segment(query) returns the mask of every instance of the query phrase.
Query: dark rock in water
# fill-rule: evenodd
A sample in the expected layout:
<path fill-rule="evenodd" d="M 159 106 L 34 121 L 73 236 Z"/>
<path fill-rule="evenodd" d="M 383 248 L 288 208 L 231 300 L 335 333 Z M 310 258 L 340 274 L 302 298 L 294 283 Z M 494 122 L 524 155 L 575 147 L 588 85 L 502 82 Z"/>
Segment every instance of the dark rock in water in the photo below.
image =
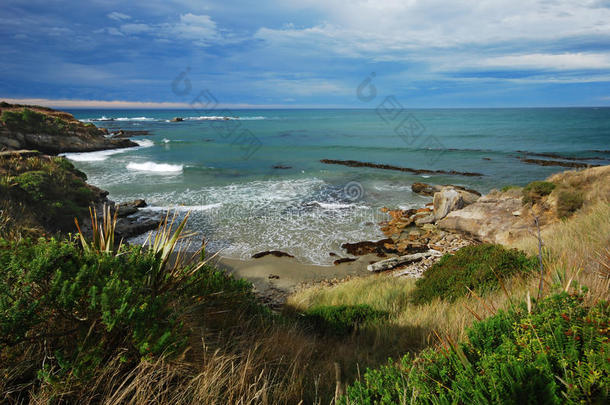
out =
<path fill-rule="evenodd" d="M 146 202 L 142 199 L 136 199 L 136 200 L 128 202 L 121 203 L 116 205 L 115 209 L 117 209 L 117 216 L 120 218 L 128 216 L 138 212 L 138 208 L 142 208 L 147 206 Z M 114 208 L 111 212 L 114 214 Z"/>
<path fill-rule="evenodd" d="M 180 122 L 184 121 L 184 118 L 180 117 L 175 117 L 173 118 L 172 118 L 171 122 Z"/>
<path fill-rule="evenodd" d="M 116 222 L 115 235 L 119 238 L 125 239 L 139 235 L 158 228 L 160 221 L 151 219 L 142 219 L 140 218 L 132 221 L 126 218 L 122 218 Z"/>
<path fill-rule="evenodd" d="M 294 258 L 294 256 L 284 252 L 280 251 L 272 250 L 274 251 L 266 251 L 257 253 L 253 255 L 252 254 L 252 258 L 260 258 L 268 255 L 272 255 L 276 257 L 285 257 Z"/>
<path fill-rule="evenodd" d="M 347 253 L 355 256 L 359 256 L 369 254 L 378 254 L 393 253 L 392 249 L 388 249 L 385 245 L 393 245 L 394 241 L 390 238 L 387 238 L 376 242 L 372 241 L 365 241 L 353 243 L 345 243 L 340 246 L 347 251 Z"/>
<path fill-rule="evenodd" d="M 357 260 L 354 258 L 341 258 L 336 260 L 332 263 L 335 265 L 338 265 L 342 263 L 344 263 L 353 262 Z"/>
<path fill-rule="evenodd" d="M 343 160 L 323 159 L 319 162 L 326 164 L 331 164 L 342 165 L 350 167 L 365 167 L 406 172 L 417 174 L 436 174 L 451 175 L 474 176 L 483 176 L 483 174 L 474 172 L 460 172 L 452 170 L 450 171 L 438 170 L 416 169 L 385 164 L 381 164 L 351 160 Z"/>
<path fill-rule="evenodd" d="M 280 277 L 280 276 L 272 274 L 269 274 L 268 277 L 268 279 L 279 279 Z"/>
<path fill-rule="evenodd" d="M 338 256 L 337 255 L 336 253 L 332 252 L 331 253 L 330 251 L 329 256 L 334 257 Z"/>
<path fill-rule="evenodd" d="M 578 157 L 561 155 L 554 153 L 536 153 L 524 151 L 518 151 L 516 152 L 531 156 L 545 157 L 549 158 L 567 160 L 579 161 L 590 160 L 606 160 L 600 157 Z M 603 151 L 592 151 L 595 152 L 605 152 Z"/>
<path fill-rule="evenodd" d="M 114 133 L 111 138 L 127 138 L 137 136 L 142 136 L 151 135 L 149 131 L 145 130 L 118 130 L 120 131 Z"/>
<path fill-rule="evenodd" d="M 492 159 L 487 157 L 483 157 L 482 159 L 487 161 L 491 161 Z"/>
<path fill-rule="evenodd" d="M 275 169 L 291 169 L 292 167 L 293 166 L 277 165 L 273 165 L 272 168 Z"/>
<path fill-rule="evenodd" d="M 448 187 L 477 195 L 477 196 L 481 196 L 481 193 L 475 190 L 461 186 L 448 184 L 442 186 L 438 185 L 432 185 L 425 183 L 417 182 L 413 183 L 411 187 L 412 191 L 418 194 L 426 196 L 434 196 L 435 193 L 440 192 L 444 188 Z"/>
<path fill-rule="evenodd" d="M 431 185 L 424 183 L 418 182 L 416 182 L 412 184 L 411 188 L 413 192 L 421 195 L 428 196 L 433 196 L 435 192 L 436 192 L 440 191 L 441 187 L 437 185 Z"/>
<path fill-rule="evenodd" d="M 522 158 L 519 159 L 525 163 L 532 164 L 536 164 L 542 166 L 556 166 L 574 168 L 580 168 L 597 167 L 602 165 L 573 162 L 566 162 L 550 160 Z"/>

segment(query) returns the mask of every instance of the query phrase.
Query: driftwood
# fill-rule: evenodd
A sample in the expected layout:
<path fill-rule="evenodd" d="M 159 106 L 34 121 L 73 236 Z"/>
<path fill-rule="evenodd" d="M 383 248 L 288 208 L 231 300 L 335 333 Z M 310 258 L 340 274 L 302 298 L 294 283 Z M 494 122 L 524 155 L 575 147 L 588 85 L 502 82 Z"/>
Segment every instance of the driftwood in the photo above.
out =
<path fill-rule="evenodd" d="M 401 256 L 388 259 L 371 264 L 367 266 L 367 270 L 373 272 L 377 272 L 382 271 L 389 270 L 401 265 L 417 261 L 430 256 L 440 256 L 441 252 L 431 249 L 425 252 L 406 255 Z"/>

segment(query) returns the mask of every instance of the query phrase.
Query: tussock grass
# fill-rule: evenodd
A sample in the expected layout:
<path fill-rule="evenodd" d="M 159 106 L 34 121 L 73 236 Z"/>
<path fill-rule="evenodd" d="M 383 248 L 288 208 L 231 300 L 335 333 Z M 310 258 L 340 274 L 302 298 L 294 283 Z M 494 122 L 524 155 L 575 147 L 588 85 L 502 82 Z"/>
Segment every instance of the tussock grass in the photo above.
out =
<path fill-rule="evenodd" d="M 541 235 L 544 245 L 543 263 L 546 270 L 556 282 L 562 281 L 566 283 L 572 280 L 588 287 L 592 297 L 610 299 L 610 249 L 610 203 L 606 200 L 600 200 L 585 207 L 575 214 L 571 219 L 552 224 L 543 230 Z M 514 242 L 513 246 L 531 254 L 536 254 L 538 249 L 538 240 L 532 236 Z"/>

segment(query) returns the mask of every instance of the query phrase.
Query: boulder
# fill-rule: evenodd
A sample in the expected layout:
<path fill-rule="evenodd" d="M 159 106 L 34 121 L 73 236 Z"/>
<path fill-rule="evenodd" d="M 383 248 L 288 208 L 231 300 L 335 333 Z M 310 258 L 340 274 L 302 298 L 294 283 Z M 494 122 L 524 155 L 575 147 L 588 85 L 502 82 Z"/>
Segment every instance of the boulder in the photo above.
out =
<path fill-rule="evenodd" d="M 516 238 L 527 234 L 531 228 L 532 221 L 530 215 L 526 215 L 523 209 L 521 198 L 507 195 L 492 194 L 480 198 L 474 203 L 469 205 L 462 209 L 450 212 L 436 224 L 440 229 L 469 235 L 482 242 L 507 244 Z M 519 210 L 519 217 L 513 214 Z"/>
<path fill-rule="evenodd" d="M 173 118 L 172 118 L 171 122 L 180 122 L 184 121 L 184 118 L 180 117 L 175 117 Z"/>
<path fill-rule="evenodd" d="M 442 187 L 437 185 L 430 185 L 425 183 L 417 182 L 412 184 L 411 188 L 413 192 L 421 195 L 428 196 L 433 196 L 436 192 L 440 191 Z"/>
<path fill-rule="evenodd" d="M 434 221 L 438 221 L 447 216 L 451 212 L 462 208 L 475 202 L 480 198 L 478 194 L 460 188 L 456 188 L 453 186 L 445 186 L 439 192 L 435 193 L 433 202 L 434 208 Z"/>

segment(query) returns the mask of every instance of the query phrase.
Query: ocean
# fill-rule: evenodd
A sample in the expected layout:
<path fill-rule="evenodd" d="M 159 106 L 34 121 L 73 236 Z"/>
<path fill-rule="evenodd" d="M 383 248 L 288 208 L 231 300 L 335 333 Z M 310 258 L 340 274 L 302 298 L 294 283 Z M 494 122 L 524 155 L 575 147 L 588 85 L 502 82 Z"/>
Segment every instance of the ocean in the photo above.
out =
<path fill-rule="evenodd" d="M 71 110 L 76 118 L 110 130 L 149 131 L 148 135 L 134 138 L 140 146 L 128 149 L 66 155 L 88 176 L 88 182 L 109 191 L 111 199 L 118 202 L 144 198 L 149 205 L 143 212 L 155 216 L 173 208 L 183 215 L 190 211 L 189 228 L 207 239 L 209 251 L 221 251 L 222 256 L 245 259 L 260 251 L 279 250 L 292 254 L 301 262 L 328 265 L 334 261 L 329 252 L 342 253 L 341 243 L 383 238 L 377 223 L 387 218 L 379 209 L 420 207 L 432 199 L 411 193 L 412 182 L 463 185 L 483 192 L 512 184 L 523 185 L 567 168 L 524 163 L 522 157 L 610 165 L 610 108 L 456 109 L 428 109 L 398 110 L 384 109 L 281 109 L 213 111 L 177 110 Z M 322 159 L 352 160 L 419 169 L 480 173 L 480 176 L 421 174 L 372 168 L 323 164 Z M 553 158 L 539 154 L 552 154 L 573 159 Z M 183 122 L 170 122 L 175 117 L 185 118 Z M 131 242 L 142 242 L 140 236 Z"/>

